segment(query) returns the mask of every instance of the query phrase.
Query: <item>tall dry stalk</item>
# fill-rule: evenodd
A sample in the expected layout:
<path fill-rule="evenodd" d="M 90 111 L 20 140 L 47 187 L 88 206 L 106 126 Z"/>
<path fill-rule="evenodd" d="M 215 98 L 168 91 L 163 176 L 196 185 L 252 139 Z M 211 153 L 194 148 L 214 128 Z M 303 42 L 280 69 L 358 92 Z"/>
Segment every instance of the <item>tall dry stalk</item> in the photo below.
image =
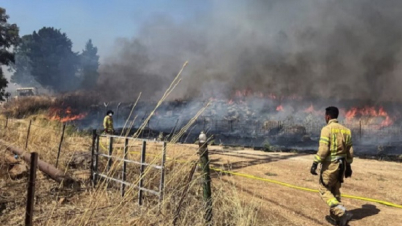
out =
<path fill-rule="evenodd" d="M 194 123 L 198 118 L 209 106 L 212 101 L 209 101 L 204 107 L 200 109 L 194 117 L 190 119 L 188 123 L 182 128 L 181 129 L 176 135 L 174 135 L 170 142 L 172 143 L 176 143 L 181 137 Z"/>
<path fill-rule="evenodd" d="M 129 115 L 126 120 L 121 133 L 120 136 L 122 136 L 124 134 L 126 135 L 124 136 L 127 137 L 130 130 L 131 130 L 132 126 L 133 125 L 136 118 L 136 116 L 134 117 L 132 125 L 131 123 L 129 128 L 128 126 L 129 129 L 127 129 L 126 128 L 128 121 L 129 123 L 129 121 L 136 106 L 141 96 L 142 92 L 140 92 L 138 97 L 130 111 Z M 126 132 L 125 134 L 124 132 L 125 128 L 126 130 Z"/>
<path fill-rule="evenodd" d="M 135 138 L 137 138 L 141 133 L 148 123 L 150 119 L 154 114 L 154 113 L 159 106 L 163 103 L 170 94 L 176 87 L 181 81 L 181 75 L 184 69 L 188 63 L 188 61 L 186 61 L 183 65 L 181 69 L 174 79 L 165 92 L 162 97 L 158 102 L 154 109 L 151 112 L 138 129 L 133 136 Z"/>

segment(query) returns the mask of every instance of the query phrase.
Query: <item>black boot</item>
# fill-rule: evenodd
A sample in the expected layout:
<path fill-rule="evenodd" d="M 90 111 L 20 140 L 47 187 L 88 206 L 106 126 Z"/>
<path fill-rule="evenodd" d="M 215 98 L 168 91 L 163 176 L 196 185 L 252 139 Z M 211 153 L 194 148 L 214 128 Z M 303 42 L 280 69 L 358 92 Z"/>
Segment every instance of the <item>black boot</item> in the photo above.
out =
<path fill-rule="evenodd" d="M 352 213 L 346 211 L 344 215 L 340 218 L 339 222 L 339 226 L 347 226 L 349 221 L 352 219 L 353 215 Z"/>

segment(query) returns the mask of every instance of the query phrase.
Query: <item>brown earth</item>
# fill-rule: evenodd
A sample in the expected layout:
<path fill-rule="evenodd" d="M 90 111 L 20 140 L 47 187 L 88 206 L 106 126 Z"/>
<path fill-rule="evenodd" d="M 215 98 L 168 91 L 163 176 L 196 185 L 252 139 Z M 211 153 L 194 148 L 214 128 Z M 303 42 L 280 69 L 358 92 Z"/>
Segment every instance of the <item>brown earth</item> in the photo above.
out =
<path fill-rule="evenodd" d="M 246 202 L 260 203 L 259 217 L 268 219 L 274 217 L 275 223 L 267 223 L 267 225 L 277 225 L 278 219 L 281 225 L 332 225 L 324 218 L 330 212 L 327 204 L 321 199 L 318 193 L 304 191 L 254 179 L 214 172 L 212 182 L 219 183 L 235 184 L 238 189 L 238 194 Z M 311 175 L 309 171 L 313 160 L 313 155 L 300 153 L 265 152 L 239 148 L 225 148 L 217 146 L 209 146 L 211 167 L 252 175 L 262 178 L 270 179 L 312 189 L 318 189 L 318 183 L 319 177 Z M 390 202 L 402 206 L 402 186 L 400 186 L 402 167 L 402 163 L 363 159 L 355 158 L 352 165 L 353 173 L 352 178 L 347 178 L 342 186 L 341 193 L 345 194 Z M 355 215 L 349 225 L 354 226 L 385 225 L 402 225 L 402 209 L 386 206 L 382 204 L 348 198 L 342 198 L 343 205 Z M 180 148 L 168 145 L 167 150 L 168 160 L 174 158 L 181 163 L 180 159 L 196 159 L 196 153 L 199 148 L 195 145 L 180 145 Z"/>
<path fill-rule="evenodd" d="M 281 216 L 283 225 L 330 225 L 325 218 L 329 211 L 325 202 L 321 200 L 318 193 L 313 193 L 266 182 L 238 176 L 223 176 L 223 180 L 233 177 L 236 184 L 245 200 L 260 200 L 262 213 L 267 216 L 272 215 Z M 212 166 L 279 181 L 295 185 L 314 189 L 318 189 L 318 177 L 310 174 L 309 170 L 314 156 L 294 153 L 273 153 L 259 152 L 252 150 L 231 150 L 211 147 L 210 159 Z M 344 194 L 382 200 L 402 205 L 402 187 L 400 183 L 402 179 L 402 163 L 388 162 L 355 158 L 353 165 L 353 178 L 346 179 L 341 190 Z M 402 225 L 402 209 L 386 206 L 381 204 L 347 198 L 343 198 L 342 202 L 354 215 L 353 219 L 349 224 L 353 226 L 382 225 Z"/>

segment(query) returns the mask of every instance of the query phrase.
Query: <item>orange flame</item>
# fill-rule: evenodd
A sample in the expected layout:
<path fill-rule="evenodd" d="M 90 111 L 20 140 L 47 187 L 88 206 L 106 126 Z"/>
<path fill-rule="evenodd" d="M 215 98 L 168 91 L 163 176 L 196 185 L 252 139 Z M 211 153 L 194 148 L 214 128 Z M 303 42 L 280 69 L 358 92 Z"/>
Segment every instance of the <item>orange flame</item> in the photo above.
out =
<path fill-rule="evenodd" d="M 68 108 L 63 112 L 63 110 L 59 108 L 52 108 L 49 110 L 50 112 L 51 117 L 49 119 L 53 121 L 59 121 L 63 123 L 66 122 L 78 120 L 85 118 L 87 115 L 87 113 L 73 114 L 73 112 L 70 107 L 66 107 Z"/>
<path fill-rule="evenodd" d="M 350 120 L 355 117 L 355 116 L 357 112 L 357 108 L 352 108 L 352 109 L 346 112 L 345 117 L 347 120 Z"/>
<path fill-rule="evenodd" d="M 282 105 L 278 105 L 280 106 L 277 106 L 276 111 L 283 111 L 284 110 Z"/>
<path fill-rule="evenodd" d="M 386 116 L 385 120 L 381 122 L 383 123 L 380 124 L 380 127 L 385 127 L 389 126 L 393 124 L 393 120 L 390 119 L 390 117 Z"/>
<path fill-rule="evenodd" d="M 246 97 L 258 94 L 256 93 L 255 93 L 252 91 L 248 89 L 243 89 L 245 90 L 236 90 L 235 93 L 235 97 L 239 98 Z"/>
<path fill-rule="evenodd" d="M 387 112 L 381 107 L 380 106 L 378 110 L 374 107 L 370 107 L 366 106 L 368 107 L 358 108 L 354 107 L 349 110 L 345 113 L 345 119 L 349 121 L 354 119 L 358 116 L 363 117 L 382 117 L 384 118 L 380 125 L 380 127 L 384 127 L 389 126 L 393 124 L 393 120 L 392 120 Z"/>

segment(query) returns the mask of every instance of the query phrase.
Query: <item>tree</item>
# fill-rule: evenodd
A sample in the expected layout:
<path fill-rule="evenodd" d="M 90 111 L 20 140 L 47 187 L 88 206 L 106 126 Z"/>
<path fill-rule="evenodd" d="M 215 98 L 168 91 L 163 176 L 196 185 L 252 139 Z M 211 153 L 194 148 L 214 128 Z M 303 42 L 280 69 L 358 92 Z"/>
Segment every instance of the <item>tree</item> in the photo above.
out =
<path fill-rule="evenodd" d="M 0 100 L 4 100 L 5 92 L 5 88 L 7 87 L 8 83 L 7 79 L 4 76 L 3 72 L 1 68 L 2 64 L 7 66 L 14 62 L 15 58 L 14 57 L 14 53 L 9 50 L 10 48 L 15 46 L 18 42 L 19 38 L 19 30 L 16 24 L 9 24 L 7 21 L 9 17 L 6 13 L 5 9 L 0 7 Z"/>
<path fill-rule="evenodd" d="M 83 51 L 80 55 L 80 68 L 81 72 L 80 73 L 82 76 L 83 81 L 82 79 L 81 87 L 85 89 L 93 89 L 95 86 L 99 76 L 98 70 L 99 64 L 99 57 L 97 54 L 97 48 L 93 46 L 91 39 L 86 43 L 85 49 Z"/>
<path fill-rule="evenodd" d="M 15 65 L 16 72 L 13 74 L 12 80 L 18 83 L 26 83 L 26 79 L 32 75 L 33 79 L 44 87 L 57 91 L 70 91 L 78 88 L 80 82 L 77 76 L 77 70 L 79 65 L 78 54 L 72 51 L 72 43 L 66 34 L 57 29 L 49 27 L 45 27 L 36 32 L 35 30 L 32 35 L 23 35 L 21 44 L 17 47 L 16 54 L 17 61 Z"/>
<path fill-rule="evenodd" d="M 15 63 L 13 67 L 15 70 L 14 74 L 11 77 L 11 82 L 21 84 L 19 85 L 26 86 L 35 86 L 39 85 L 37 83 L 31 74 L 32 66 L 31 68 L 31 63 L 29 57 L 28 57 L 30 49 L 29 50 L 32 40 L 32 36 L 28 35 L 22 37 L 17 47 L 16 46 Z"/>

